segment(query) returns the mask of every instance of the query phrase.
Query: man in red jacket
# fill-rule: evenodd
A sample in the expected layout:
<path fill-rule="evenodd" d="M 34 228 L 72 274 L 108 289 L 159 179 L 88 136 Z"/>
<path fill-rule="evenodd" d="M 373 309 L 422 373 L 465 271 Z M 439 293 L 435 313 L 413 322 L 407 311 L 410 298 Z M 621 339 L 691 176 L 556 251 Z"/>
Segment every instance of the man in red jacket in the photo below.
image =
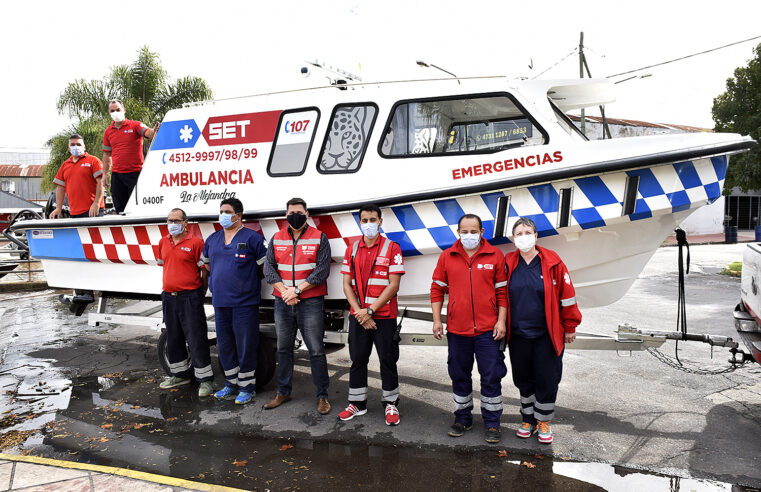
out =
<path fill-rule="evenodd" d="M 433 334 L 438 339 L 442 339 L 443 329 L 441 314 L 445 294 L 449 294 L 447 309 L 448 370 L 452 381 L 455 409 L 455 421 L 448 432 L 451 437 L 459 437 L 473 425 L 472 368 L 475 356 L 481 378 L 481 412 L 485 428 L 485 440 L 490 443 L 500 442 L 500 419 L 503 411 L 501 389 L 501 381 L 507 372 L 503 352 L 499 349 L 501 339 L 505 336 L 507 308 L 505 271 L 503 253 L 482 238 L 483 230 L 480 217 L 467 213 L 459 220 L 458 229 L 460 240 L 440 255 L 431 286 L 431 297 L 433 320 Z"/>

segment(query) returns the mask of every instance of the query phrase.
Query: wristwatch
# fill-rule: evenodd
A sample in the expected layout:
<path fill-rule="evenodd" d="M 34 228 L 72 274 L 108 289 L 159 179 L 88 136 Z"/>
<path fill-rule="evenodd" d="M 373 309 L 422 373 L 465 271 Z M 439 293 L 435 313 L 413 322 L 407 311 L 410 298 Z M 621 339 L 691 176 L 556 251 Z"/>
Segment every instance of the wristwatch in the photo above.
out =
<path fill-rule="evenodd" d="M 370 307 L 367 308 L 367 313 L 369 316 L 373 316 L 374 314 L 374 310 Z"/>
<path fill-rule="evenodd" d="M 301 292 L 302 292 L 298 286 L 297 285 L 294 289 L 294 293 L 298 296 L 300 296 Z"/>

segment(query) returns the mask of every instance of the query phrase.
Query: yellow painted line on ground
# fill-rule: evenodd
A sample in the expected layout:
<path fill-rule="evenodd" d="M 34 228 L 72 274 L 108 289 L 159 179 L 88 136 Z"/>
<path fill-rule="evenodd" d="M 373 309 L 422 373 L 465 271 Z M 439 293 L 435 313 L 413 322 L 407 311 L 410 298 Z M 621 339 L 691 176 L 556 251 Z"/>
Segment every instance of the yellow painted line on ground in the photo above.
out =
<path fill-rule="evenodd" d="M 128 469 L 122 468 L 97 465 L 33 456 L 15 455 L 0 453 L 0 460 L 4 460 L 52 466 L 61 468 L 85 470 L 107 474 L 122 476 L 127 478 L 161 484 L 175 487 L 179 487 L 201 491 L 218 492 L 240 492 L 244 490 L 225 486 L 209 484 L 171 477 Z"/>

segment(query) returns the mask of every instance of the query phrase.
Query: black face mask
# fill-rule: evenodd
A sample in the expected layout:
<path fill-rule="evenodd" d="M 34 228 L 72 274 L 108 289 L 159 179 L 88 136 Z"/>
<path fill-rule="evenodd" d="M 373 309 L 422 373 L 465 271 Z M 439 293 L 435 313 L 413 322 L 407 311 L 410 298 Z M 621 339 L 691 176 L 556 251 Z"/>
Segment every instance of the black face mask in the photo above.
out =
<path fill-rule="evenodd" d="M 287 220 L 289 224 L 294 230 L 298 230 L 305 224 L 307 220 L 307 216 L 303 214 L 298 213 L 294 213 L 287 216 Z"/>

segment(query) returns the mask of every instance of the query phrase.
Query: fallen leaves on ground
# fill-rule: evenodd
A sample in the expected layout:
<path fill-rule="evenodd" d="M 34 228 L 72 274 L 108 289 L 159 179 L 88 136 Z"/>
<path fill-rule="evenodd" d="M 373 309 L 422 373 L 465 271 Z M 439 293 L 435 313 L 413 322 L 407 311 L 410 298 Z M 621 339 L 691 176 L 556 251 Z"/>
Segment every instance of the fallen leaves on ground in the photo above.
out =
<path fill-rule="evenodd" d="M 236 460 L 232 463 L 237 467 L 243 467 L 247 465 L 248 461 L 249 460 L 239 460 L 241 461 Z"/>
<path fill-rule="evenodd" d="M 104 429 L 109 429 L 113 427 L 113 424 L 109 423 L 99 426 Z"/>
<path fill-rule="evenodd" d="M 178 392 L 180 390 L 176 388 L 173 389 L 170 389 L 169 392 L 174 393 L 174 392 Z"/>
<path fill-rule="evenodd" d="M 507 451 L 505 450 L 501 450 L 498 452 L 498 456 L 501 457 L 507 457 Z"/>
<path fill-rule="evenodd" d="M 173 422 L 177 420 L 177 417 L 170 417 L 165 420 L 168 422 Z"/>
<path fill-rule="evenodd" d="M 284 451 L 293 448 L 293 445 L 289 444 L 283 444 L 279 449 L 280 451 Z"/>
<path fill-rule="evenodd" d="M 534 458 L 539 459 L 541 460 L 545 458 L 545 456 L 544 455 L 536 454 L 535 453 Z"/>
<path fill-rule="evenodd" d="M 521 466 L 531 469 L 536 468 L 536 467 L 537 466 L 532 463 L 524 461 L 524 462 L 521 463 Z"/>
<path fill-rule="evenodd" d="M 29 436 L 32 432 L 31 430 L 25 431 L 12 430 L 7 432 L 0 434 L 0 450 L 5 450 L 5 449 L 14 447 L 24 442 Z"/>

